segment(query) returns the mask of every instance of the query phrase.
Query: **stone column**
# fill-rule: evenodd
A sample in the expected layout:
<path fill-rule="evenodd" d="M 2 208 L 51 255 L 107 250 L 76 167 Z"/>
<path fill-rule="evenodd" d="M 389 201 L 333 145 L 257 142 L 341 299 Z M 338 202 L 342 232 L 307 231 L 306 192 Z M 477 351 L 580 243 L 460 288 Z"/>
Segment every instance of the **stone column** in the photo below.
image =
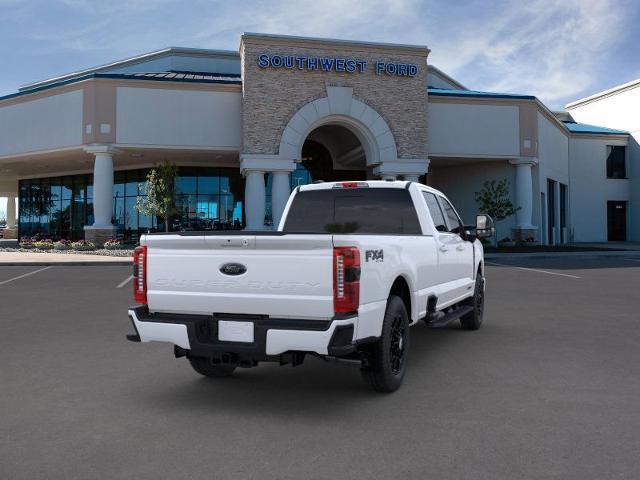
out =
<path fill-rule="evenodd" d="M 290 186 L 289 171 L 273 171 L 272 190 L 272 206 L 273 226 L 274 230 L 278 228 L 286 204 L 290 194 Z"/>
<path fill-rule="evenodd" d="M 93 225 L 85 226 L 85 239 L 92 241 L 98 245 L 102 245 L 108 238 L 113 237 L 115 233 L 115 229 L 112 224 L 113 210 L 113 185 L 114 179 L 113 160 L 113 156 L 116 152 L 110 145 L 93 145 L 85 147 L 85 151 L 95 156 L 94 165 L 93 198 L 94 221 Z"/>
<path fill-rule="evenodd" d="M 7 197 L 6 224 L 6 229 L 14 229 L 16 226 L 16 201 L 15 203 L 16 195 L 10 195 Z"/>
<path fill-rule="evenodd" d="M 516 226 L 513 231 L 515 240 L 523 240 L 531 237 L 535 238 L 537 227 L 533 225 L 532 219 L 533 209 L 533 180 L 532 167 L 538 163 L 537 157 L 522 157 L 517 159 L 508 161 L 516 167 L 516 175 L 515 194 L 516 200 L 515 205 L 518 209 L 516 213 Z"/>
<path fill-rule="evenodd" d="M 399 177 L 401 177 L 407 181 L 418 182 L 420 176 L 425 174 L 428 170 L 430 161 L 428 159 L 424 160 L 418 159 L 397 159 L 395 160 L 382 162 L 373 169 L 373 173 L 378 176 L 383 180 L 394 180 Z"/>
<path fill-rule="evenodd" d="M 265 172 L 273 173 L 272 192 L 273 229 L 277 228 L 280 219 L 289 194 L 289 173 L 295 169 L 295 164 L 293 159 L 284 158 L 278 155 L 242 154 L 240 164 L 241 173 L 246 177 L 245 196 L 245 206 L 246 230 L 260 230 L 265 229 L 264 221 L 265 213 Z"/>
<path fill-rule="evenodd" d="M 15 203 L 16 195 L 8 195 L 7 199 L 6 220 L 6 227 L 3 233 L 3 238 L 7 240 L 13 240 L 17 239 L 18 235 L 18 230 L 16 227 L 16 207 Z"/>
<path fill-rule="evenodd" d="M 245 180 L 245 207 L 246 229 L 251 230 L 260 230 L 264 229 L 265 206 L 265 186 L 264 171 L 258 170 L 244 170 Z"/>

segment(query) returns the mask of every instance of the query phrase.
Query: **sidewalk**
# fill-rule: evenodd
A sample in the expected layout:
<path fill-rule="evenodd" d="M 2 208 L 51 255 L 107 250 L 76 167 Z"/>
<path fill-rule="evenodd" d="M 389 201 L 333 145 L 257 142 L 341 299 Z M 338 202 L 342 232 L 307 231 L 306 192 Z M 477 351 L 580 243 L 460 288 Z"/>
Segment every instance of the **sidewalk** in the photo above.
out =
<path fill-rule="evenodd" d="M 557 258 L 580 257 L 591 257 L 608 258 L 606 257 L 640 258 L 640 250 L 624 250 L 620 251 L 585 251 L 563 252 L 539 252 L 517 253 L 486 253 L 484 257 L 488 260 L 495 259 L 503 259 L 510 258 L 519 259 L 534 258 L 538 259 L 543 258 Z"/>
<path fill-rule="evenodd" d="M 32 265 L 37 266 L 62 265 L 131 265 L 132 261 L 130 257 L 123 257 L 83 254 L 42 253 L 28 252 L 0 252 L 0 266 L 7 266 Z"/>

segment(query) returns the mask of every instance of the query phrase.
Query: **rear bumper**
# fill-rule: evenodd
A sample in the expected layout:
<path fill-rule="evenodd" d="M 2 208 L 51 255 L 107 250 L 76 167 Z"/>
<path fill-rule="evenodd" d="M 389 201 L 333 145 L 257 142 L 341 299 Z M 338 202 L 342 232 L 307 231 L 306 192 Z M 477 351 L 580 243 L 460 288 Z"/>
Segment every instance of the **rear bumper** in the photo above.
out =
<path fill-rule="evenodd" d="M 240 359 L 246 358 L 258 361 L 267 360 L 277 360 L 279 356 L 287 352 L 311 352 L 321 355 L 344 356 L 356 350 L 354 334 L 357 330 L 358 315 L 328 320 L 276 319 L 263 316 L 235 315 L 186 315 L 159 313 L 150 313 L 145 305 L 129 309 L 128 314 L 137 333 L 127 336 L 128 340 L 145 342 L 154 341 L 169 342 L 187 351 L 194 356 L 218 356 L 231 353 Z M 218 320 L 252 322 L 254 330 L 254 341 L 250 343 L 219 341 L 218 336 Z"/>

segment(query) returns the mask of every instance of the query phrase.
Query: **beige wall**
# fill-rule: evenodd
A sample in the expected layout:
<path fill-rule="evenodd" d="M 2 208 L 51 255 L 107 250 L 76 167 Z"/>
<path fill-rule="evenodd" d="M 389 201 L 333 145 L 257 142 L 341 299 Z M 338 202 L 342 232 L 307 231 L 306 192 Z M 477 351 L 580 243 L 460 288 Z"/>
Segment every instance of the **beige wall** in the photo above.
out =
<path fill-rule="evenodd" d="M 427 100 L 426 84 L 427 66 L 426 59 L 428 49 L 380 47 L 355 43 L 341 43 L 325 44 L 313 41 L 294 41 L 278 42 L 268 38 L 243 37 L 241 52 L 243 67 L 243 154 L 277 154 L 283 130 L 294 113 L 309 102 L 327 96 L 327 86 L 344 86 L 353 88 L 353 98 L 360 100 L 379 113 L 390 127 L 396 143 L 399 158 L 426 158 Z M 362 59 L 369 62 L 365 73 L 349 73 L 263 68 L 258 67 L 258 55 L 263 53 L 304 56 L 324 56 Z M 375 74 L 374 61 L 378 60 L 418 64 L 418 74 L 414 77 L 395 77 Z"/>
<path fill-rule="evenodd" d="M 82 90 L 74 90 L 58 94 L 35 98 L 0 106 L 0 156 L 10 155 L 43 150 L 62 148 L 82 144 L 83 98 Z"/>
<path fill-rule="evenodd" d="M 199 147 L 208 147 L 224 150 L 239 150 L 241 138 L 241 91 L 211 91 L 205 90 L 117 87 L 117 117 L 116 122 L 118 126 L 116 138 L 118 144 Z"/>
<path fill-rule="evenodd" d="M 492 156 L 505 156 L 516 157 L 520 156 L 519 137 L 519 107 L 515 105 L 497 105 L 460 103 L 456 102 L 446 103 L 430 101 L 428 113 L 429 129 L 428 133 L 429 155 L 434 156 L 440 155 L 457 156 L 475 155 Z"/>

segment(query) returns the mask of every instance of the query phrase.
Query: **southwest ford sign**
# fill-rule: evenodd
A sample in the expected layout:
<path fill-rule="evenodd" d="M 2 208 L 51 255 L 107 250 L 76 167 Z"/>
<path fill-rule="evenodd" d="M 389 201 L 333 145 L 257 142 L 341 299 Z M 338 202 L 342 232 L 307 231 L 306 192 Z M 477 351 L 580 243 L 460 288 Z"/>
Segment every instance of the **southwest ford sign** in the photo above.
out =
<path fill-rule="evenodd" d="M 391 76 L 412 77 L 418 74 L 418 68 L 415 64 L 378 61 L 374 62 L 372 67 L 368 67 L 368 61 L 356 59 L 349 59 L 333 57 L 314 57 L 271 54 L 262 54 L 258 56 L 258 67 L 265 68 L 311 71 L 338 72 L 356 74 L 364 73 L 368 68 L 372 68 L 376 75 L 387 75 Z"/>

